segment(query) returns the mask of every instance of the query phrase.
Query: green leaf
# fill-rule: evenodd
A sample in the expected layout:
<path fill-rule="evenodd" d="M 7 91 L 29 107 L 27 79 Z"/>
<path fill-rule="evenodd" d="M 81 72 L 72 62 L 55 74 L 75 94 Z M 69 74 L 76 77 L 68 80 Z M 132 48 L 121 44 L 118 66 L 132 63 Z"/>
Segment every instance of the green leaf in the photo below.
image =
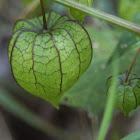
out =
<path fill-rule="evenodd" d="M 111 64 L 109 63 L 113 60 L 112 59 L 116 52 L 117 52 L 119 53 L 120 57 L 124 55 L 125 53 L 131 50 L 136 48 L 139 44 L 138 44 L 140 40 L 140 37 L 133 33 L 126 31 L 124 31 L 120 38 L 119 42 L 116 47 L 114 51 L 110 57 L 107 64 Z M 134 22 L 138 24 L 140 24 L 140 13 L 139 13 L 135 15 L 133 21 Z"/>
<path fill-rule="evenodd" d="M 140 140 L 140 131 L 135 131 L 137 132 L 134 132 L 131 134 L 121 139 L 122 140 Z"/>
<path fill-rule="evenodd" d="M 69 12 L 70 12 L 73 17 L 81 23 L 82 23 L 86 15 L 86 14 L 80 11 L 76 10 L 72 8 L 67 8 Z M 76 1 L 82 4 L 92 7 L 93 3 L 94 0 L 73 0 Z"/>
<path fill-rule="evenodd" d="M 116 108 L 120 109 L 124 114 L 124 115 L 128 115 L 131 111 L 137 108 L 140 104 L 140 79 L 137 75 L 131 74 L 128 79 L 128 82 L 127 83 L 125 82 L 127 74 L 126 72 L 125 74 L 121 74 L 118 76 L 117 77 L 118 81 L 118 85 L 116 89 Z M 114 77 L 110 77 L 107 81 L 107 88 L 108 86 L 107 94 L 110 95 L 111 93 L 110 88 L 111 90 L 112 85 L 112 81 Z"/>
<path fill-rule="evenodd" d="M 108 58 L 112 52 L 113 49 L 109 49 L 116 45 L 116 36 L 118 36 L 118 32 L 116 32 L 111 29 L 107 28 L 100 30 L 99 31 L 96 27 L 95 29 L 92 27 L 87 27 L 87 29 L 92 39 L 95 41 L 93 46 L 94 48 L 94 53 L 93 60 L 89 68 L 86 72 L 76 84 L 65 94 L 64 95 L 62 99 L 62 103 L 72 107 L 81 108 L 87 111 L 91 117 L 96 114 L 98 114 L 102 112 L 105 106 L 106 98 L 106 80 L 110 75 L 111 71 L 112 73 L 112 68 L 108 67 L 109 68 L 105 67 L 105 64 L 108 59 Z"/>
<path fill-rule="evenodd" d="M 9 60 L 11 64 L 13 75 L 19 85 L 27 91 L 32 94 L 42 98 L 53 104 L 57 108 L 62 95 L 70 88 L 72 87 L 89 66 L 92 58 L 92 47 L 90 38 L 87 32 L 83 26 L 79 22 L 72 20 L 65 16 L 60 16 L 51 11 L 50 15 L 46 14 L 47 22 L 47 30 L 43 30 L 42 23 L 42 17 L 38 17 L 33 19 L 27 20 L 19 20 L 16 24 L 14 30 L 14 34 L 10 42 L 9 47 Z"/>
<path fill-rule="evenodd" d="M 132 20 L 133 16 L 140 11 L 140 1 L 138 0 L 120 0 L 119 3 L 119 14 L 121 18 L 128 20 Z"/>

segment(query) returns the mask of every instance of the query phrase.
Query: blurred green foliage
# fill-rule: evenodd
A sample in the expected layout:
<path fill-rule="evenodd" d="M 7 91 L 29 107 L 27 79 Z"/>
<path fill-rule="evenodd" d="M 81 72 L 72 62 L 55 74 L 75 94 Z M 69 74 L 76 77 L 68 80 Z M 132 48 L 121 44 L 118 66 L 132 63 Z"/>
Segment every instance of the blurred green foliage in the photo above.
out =
<path fill-rule="evenodd" d="M 118 12 L 120 17 L 126 20 L 132 20 L 133 16 L 138 12 L 140 11 L 140 0 L 119 0 L 119 5 Z"/>
<path fill-rule="evenodd" d="M 34 11 L 29 12 L 26 16 L 26 18 L 31 18 L 42 15 L 42 13 L 41 6 L 39 5 L 34 9 L 32 10 Z M 47 11 L 49 11 L 51 6 L 50 1 L 51 0 L 43 0 L 45 11 L 49 12 Z M 31 7 L 29 6 L 31 5 L 36 1 L 34 0 L 23 0 L 22 2 L 25 8 L 27 7 Z"/>
<path fill-rule="evenodd" d="M 74 87 L 67 92 L 64 96 L 61 102 L 69 106 L 81 108 L 89 112 L 89 114 L 94 115 L 92 114 L 97 114 L 103 111 L 106 101 L 106 81 L 109 76 L 111 76 L 112 72 L 112 67 L 109 65 L 106 66 L 106 62 L 107 63 L 109 59 L 111 63 L 111 56 L 113 56 L 116 51 L 116 49 L 120 52 L 121 68 L 121 72 L 125 72 L 129 67 L 130 62 L 131 62 L 134 55 L 137 50 L 138 46 L 134 45 L 139 42 L 139 37 L 136 35 L 125 31 L 120 38 L 119 44 L 118 42 L 120 34 L 120 33 L 117 29 L 111 28 L 107 25 L 100 22 L 100 24 L 94 26 L 88 26 L 86 27 L 92 39 L 93 43 L 93 60 L 90 67 L 87 71 L 74 86 Z M 133 70 L 136 74 L 139 74 L 139 64 L 137 64 Z M 34 0 L 28 1 L 29 0 L 24 0 L 23 2 L 25 6 L 29 5 Z M 139 22 L 139 16 L 136 16 L 135 20 L 138 24 Z M 41 9 L 39 8 L 40 6 L 37 9 L 38 12 L 41 13 Z M 30 16 L 36 15 L 37 14 L 33 12 Z M 45 0 L 44 0 L 45 6 L 47 1 Z M 100 25 L 101 28 L 97 27 Z M 51 7 L 50 4 L 49 7 Z"/>
<path fill-rule="evenodd" d="M 121 58 L 122 57 L 123 57 L 124 54 L 129 51 L 132 50 L 136 49 L 137 51 L 137 49 L 140 45 L 139 46 L 140 38 L 140 37 L 130 32 L 126 31 L 124 31 L 121 36 L 116 47 L 116 48 L 112 54 L 108 62 L 108 64 L 110 63 L 112 59 L 116 52 L 118 52 Z M 140 24 L 140 13 L 139 13 L 135 15 L 133 19 L 133 22 L 139 24 Z M 133 59 L 133 56 L 132 57 Z"/>
<path fill-rule="evenodd" d="M 122 55 L 119 57 L 120 61 L 120 72 L 124 73 L 128 70 L 133 59 L 138 49 L 139 45 L 135 46 L 135 44 L 139 41 L 139 37 L 134 34 L 128 32 L 124 33 L 123 34 L 120 38 L 120 42 L 118 44 L 118 39 L 120 34 L 117 30 L 105 27 L 104 28 L 102 24 L 102 29 L 97 29 L 92 27 L 87 27 L 88 31 L 89 32 L 91 37 L 96 42 L 93 42 L 93 55 L 94 53 L 92 64 L 84 75 L 75 85 L 74 87 L 67 92 L 64 96 L 62 101 L 66 100 L 66 104 L 73 107 L 83 108 L 84 109 L 92 116 L 93 114 L 97 114 L 103 111 L 106 101 L 106 81 L 109 76 L 112 76 L 112 68 L 110 64 L 106 65 L 109 60 L 116 54 L 114 53 L 119 51 Z M 140 73 L 140 61 L 137 61 L 134 68 L 132 72 L 139 75 Z M 122 52 L 121 42 L 123 42 L 123 46 L 127 46 Z M 137 58 L 140 59 L 140 56 Z M 138 19 L 140 18 L 135 18 Z M 126 51 L 127 53 L 124 52 Z"/>
<path fill-rule="evenodd" d="M 135 131 L 137 132 L 134 132 L 131 134 L 121 139 L 122 140 L 139 140 L 140 138 L 140 131 Z"/>
<path fill-rule="evenodd" d="M 111 28 L 103 24 L 99 21 L 99 25 L 96 25 L 96 22 L 93 22 L 93 25 L 87 25 L 87 29 L 92 39 L 93 43 L 93 59 L 91 65 L 87 71 L 79 80 L 64 96 L 61 103 L 69 106 L 83 109 L 88 112 L 90 116 L 101 113 L 104 110 L 107 97 L 106 96 L 106 81 L 108 77 L 112 75 L 112 67 L 109 62 L 113 62 L 112 57 L 116 51 L 120 51 L 120 72 L 126 72 L 129 68 L 132 61 L 140 45 L 140 38 L 136 35 L 126 31 L 120 36 L 121 33 L 115 28 Z M 23 106 L 10 96 L 5 93 L 7 92 L 0 90 L 0 105 L 10 112 L 18 116 L 25 121 L 34 127 L 41 129 L 46 133 L 48 129 L 46 129 L 45 122 L 41 120 L 41 124 L 39 118 L 34 114 L 32 114 L 31 110 L 26 110 Z M 121 17 L 125 19 L 131 20 L 133 16 L 136 12 L 140 11 L 140 0 L 119 0 L 119 6 L 118 10 Z M 104 5 L 105 0 L 95 0 L 96 5 L 100 4 L 104 6 L 110 13 L 114 13 L 112 6 L 114 1 L 106 0 L 111 2 L 111 3 Z M 41 15 L 41 10 L 39 5 L 33 12 L 28 15 L 28 18 L 31 18 L 35 16 Z M 134 68 L 132 72 L 140 76 L 140 61 L 137 61 Z M 139 132 L 136 132 L 123 140 L 135 139 L 139 139 Z M 35 0 L 22 0 L 24 7 L 28 6 Z M 53 9 L 62 11 L 61 6 L 57 4 L 53 4 L 54 8 Z M 140 13 L 134 18 L 134 22 L 139 23 L 140 19 L 139 17 Z M 140 55 L 137 59 L 140 60 Z M 48 1 L 44 0 L 44 3 Z M 46 11 L 47 9 L 49 7 L 46 7 Z M 51 7 L 51 5 L 48 6 Z M 100 7 L 95 7 L 98 8 Z"/>
<path fill-rule="evenodd" d="M 32 3 L 34 0 L 23 0 L 23 4 L 26 6 Z"/>
<path fill-rule="evenodd" d="M 36 114 L 29 109 L 22 103 L 18 101 L 5 90 L 1 89 L 0 90 L 0 104 L 6 111 L 11 113 L 21 119 L 28 124 L 34 128 L 35 128 L 39 130 L 48 135 L 56 137 L 61 139 L 65 139 L 68 134 L 71 138 L 71 134 L 69 133 L 68 133 L 62 129 L 58 128 L 50 123 L 46 121 L 41 118 Z"/>
<path fill-rule="evenodd" d="M 90 35 L 93 42 L 93 59 L 91 65 L 87 71 L 80 79 L 63 97 L 62 103 L 63 102 L 65 102 L 69 106 L 81 108 L 89 112 L 89 115 L 97 114 L 103 111 L 105 105 L 106 99 L 106 80 L 110 75 L 112 72 L 111 67 L 106 67 L 105 65 L 113 50 L 117 42 L 116 38 L 119 34 L 116 30 L 112 30 L 112 29 L 108 27 L 104 27 L 100 30 L 96 28 L 91 27 L 87 27 L 87 29 Z"/>

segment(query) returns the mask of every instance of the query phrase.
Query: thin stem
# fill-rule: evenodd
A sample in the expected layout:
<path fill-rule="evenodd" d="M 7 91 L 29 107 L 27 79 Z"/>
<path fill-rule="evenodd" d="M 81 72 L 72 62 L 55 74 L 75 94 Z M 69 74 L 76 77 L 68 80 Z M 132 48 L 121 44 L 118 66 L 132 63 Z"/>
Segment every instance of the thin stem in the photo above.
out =
<path fill-rule="evenodd" d="M 139 48 L 135 57 L 134 58 L 130 68 L 128 74 L 127 72 L 127 76 L 125 82 L 127 82 L 130 74 L 134 65 L 137 58 L 140 52 L 140 48 Z"/>
<path fill-rule="evenodd" d="M 63 5 L 68 6 L 66 7 L 71 7 L 78 10 L 83 12 L 94 17 L 104 20 L 118 26 L 130 31 L 139 35 L 140 37 L 140 26 L 136 24 L 122 19 L 117 17 L 103 12 L 95 9 L 88 6 L 86 6 L 75 1 L 69 0 L 52 0 Z"/>
<path fill-rule="evenodd" d="M 102 122 L 99 133 L 98 138 L 97 140 L 105 140 L 105 137 L 108 130 L 109 125 L 111 121 L 115 105 L 116 99 L 116 89 L 118 82 L 117 77 L 114 77 L 112 82 L 112 86 L 110 88 L 110 94 L 108 94 L 108 97 L 104 113 L 104 118 L 103 116 Z M 119 72 L 119 67 L 120 63 L 119 60 L 118 60 L 114 58 L 114 60 L 112 64 L 113 71 L 113 75 L 117 75 Z M 117 57 L 116 55 L 115 57 Z"/>
<path fill-rule="evenodd" d="M 46 20 L 45 11 L 44 7 L 43 0 L 40 0 L 41 6 L 43 17 L 43 30 L 47 30 L 47 27 L 46 22 L 47 24 Z"/>

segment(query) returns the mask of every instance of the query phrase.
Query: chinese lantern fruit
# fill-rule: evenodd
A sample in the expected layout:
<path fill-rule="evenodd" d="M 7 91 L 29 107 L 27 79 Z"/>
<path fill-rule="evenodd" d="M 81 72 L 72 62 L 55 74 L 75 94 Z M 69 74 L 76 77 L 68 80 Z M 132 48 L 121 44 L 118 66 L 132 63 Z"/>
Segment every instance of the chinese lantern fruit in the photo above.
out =
<path fill-rule="evenodd" d="M 24 89 L 30 93 L 46 100 L 51 103 L 56 107 L 58 107 L 59 101 L 64 92 L 71 88 L 90 65 L 92 57 L 92 46 L 90 38 L 85 28 L 78 22 L 70 19 L 66 16 L 61 16 L 53 12 L 49 13 L 51 14 L 46 14 L 47 24 L 47 30 L 43 30 L 43 25 L 42 16 L 27 20 L 19 20 L 16 24 L 14 28 L 14 33 L 9 45 L 9 59 L 13 75 L 19 85 Z"/>
<path fill-rule="evenodd" d="M 128 113 L 135 109 L 140 105 L 140 78 L 138 78 L 138 76 L 134 74 L 130 74 L 128 79 L 127 82 L 125 82 L 127 74 L 127 73 L 125 74 L 121 74 L 118 76 L 117 77 L 118 81 L 118 85 L 116 89 L 116 108 L 120 109 L 125 115 L 126 115 L 130 114 Z M 113 77 L 110 77 L 107 81 L 107 85 L 108 89 L 107 93 L 108 95 L 111 94 L 111 90 L 109 89 L 111 89 Z"/>

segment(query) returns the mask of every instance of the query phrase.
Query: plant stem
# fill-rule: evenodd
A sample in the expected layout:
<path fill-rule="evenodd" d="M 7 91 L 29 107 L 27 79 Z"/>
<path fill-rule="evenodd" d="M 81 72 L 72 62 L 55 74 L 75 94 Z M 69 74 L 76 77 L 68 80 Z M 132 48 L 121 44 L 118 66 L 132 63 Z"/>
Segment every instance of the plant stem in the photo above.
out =
<path fill-rule="evenodd" d="M 112 80 L 112 85 L 110 91 L 110 95 L 109 93 L 108 97 L 104 113 L 104 118 L 103 116 L 102 123 L 100 129 L 98 139 L 96 140 L 105 140 L 106 133 L 107 133 L 110 122 L 111 121 L 114 109 L 116 100 L 116 89 L 118 82 L 117 77 L 114 77 L 113 82 Z M 114 58 L 114 60 L 112 64 L 113 71 L 113 75 L 117 75 L 119 72 L 119 60 L 118 60 Z M 115 57 L 117 57 L 116 55 Z"/>
<path fill-rule="evenodd" d="M 47 24 L 46 20 L 45 11 L 44 7 L 43 0 L 40 0 L 41 6 L 43 17 L 43 30 L 47 30 L 47 25 L 46 22 Z"/>
<path fill-rule="evenodd" d="M 117 17 L 103 12 L 95 9 L 88 6 L 86 6 L 75 1 L 69 0 L 52 0 L 60 4 L 64 5 L 68 7 L 71 7 L 78 10 L 83 12 L 94 17 L 101 19 L 113 24 L 123 28 L 134 33 L 138 34 L 140 37 L 140 26 L 136 24 L 122 19 Z"/>
<path fill-rule="evenodd" d="M 137 58 L 140 52 L 140 47 L 137 52 L 135 57 L 134 58 L 130 68 L 128 74 L 127 72 L 127 76 L 125 82 L 127 82 L 130 74 L 134 65 Z"/>

